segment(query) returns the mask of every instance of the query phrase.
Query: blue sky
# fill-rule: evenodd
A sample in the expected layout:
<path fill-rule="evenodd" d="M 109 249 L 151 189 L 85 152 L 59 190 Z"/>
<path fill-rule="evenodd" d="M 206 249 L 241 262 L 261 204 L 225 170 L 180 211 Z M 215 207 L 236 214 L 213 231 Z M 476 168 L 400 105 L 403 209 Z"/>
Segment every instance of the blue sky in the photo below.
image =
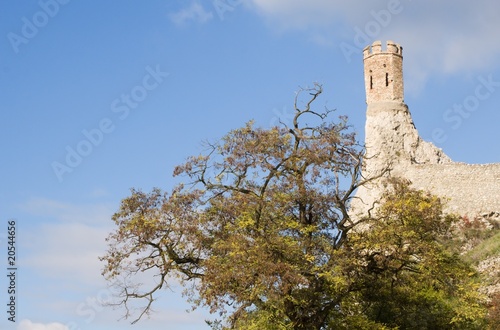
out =
<path fill-rule="evenodd" d="M 315 105 L 338 109 L 336 113 L 348 115 L 362 141 L 365 116 L 365 102 L 361 48 L 375 40 L 394 40 L 404 47 L 405 98 L 421 136 L 442 148 L 453 160 L 472 163 L 500 163 L 500 42 L 500 4 L 497 0 L 459 1 L 404 0 L 366 1 L 314 0 L 282 0 L 88 1 L 68 0 L 14 1 L 0 0 L 0 151 L 0 252 L 7 254 L 7 220 L 17 219 L 18 285 L 16 325 L 6 320 L 6 312 L 1 312 L 0 328 L 21 330 L 132 329 L 127 320 L 117 321 L 124 312 L 99 306 L 110 296 L 97 257 L 106 251 L 104 239 L 113 228 L 110 218 L 132 186 L 148 191 L 154 186 L 169 190 L 177 181 L 172 176 L 173 167 L 201 150 L 202 140 L 214 140 L 251 119 L 264 128 L 289 119 L 296 90 L 320 82 L 325 91 Z M 154 315 L 134 328 L 147 329 L 207 329 L 203 321 L 208 315 L 203 309 L 189 314 L 178 287 L 160 297 Z M 7 278 L 0 276 L 1 305 L 7 301 Z"/>

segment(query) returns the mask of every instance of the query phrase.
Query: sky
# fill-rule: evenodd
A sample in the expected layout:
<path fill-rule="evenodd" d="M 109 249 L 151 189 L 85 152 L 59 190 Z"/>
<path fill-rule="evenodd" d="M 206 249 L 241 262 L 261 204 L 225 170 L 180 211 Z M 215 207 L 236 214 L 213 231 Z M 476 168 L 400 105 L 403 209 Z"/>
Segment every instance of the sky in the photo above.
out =
<path fill-rule="evenodd" d="M 97 258 L 106 252 L 106 236 L 115 228 L 110 218 L 133 187 L 149 192 L 155 186 L 169 191 L 179 180 L 172 177 L 173 167 L 202 152 L 202 141 L 214 141 L 252 119 L 263 128 L 290 121 L 296 91 L 319 82 L 325 90 L 314 106 L 336 109 L 335 115 L 347 115 L 360 141 L 364 141 L 365 99 L 361 49 L 376 40 L 393 40 L 403 46 L 405 98 L 421 136 L 444 150 L 453 160 L 470 163 L 500 163 L 500 41 L 500 3 L 496 0 L 445 0 L 441 1 L 381 0 L 368 1 L 312 0 L 148 0 L 95 1 L 63 0 L 18 1 L 0 0 L 0 253 L 4 275 L 0 276 L 0 328 L 21 330 L 132 329 L 208 329 L 203 320 L 213 317 L 203 308 L 192 312 L 175 283 L 158 298 L 154 315 L 134 326 L 122 318 L 124 310 L 101 306 L 112 297 L 106 281 L 100 276 L 102 265 Z M 16 222 L 16 322 L 8 321 L 8 221 Z"/>

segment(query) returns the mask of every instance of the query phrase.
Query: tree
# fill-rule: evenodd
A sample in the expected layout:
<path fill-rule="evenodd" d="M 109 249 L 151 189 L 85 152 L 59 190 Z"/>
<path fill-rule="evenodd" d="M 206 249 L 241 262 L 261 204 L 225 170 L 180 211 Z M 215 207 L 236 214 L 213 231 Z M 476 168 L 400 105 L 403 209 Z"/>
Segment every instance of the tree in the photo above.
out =
<path fill-rule="evenodd" d="M 358 261 L 351 269 L 359 290 L 355 298 L 356 308 L 352 314 L 357 315 L 361 314 L 371 320 L 392 328 L 407 329 L 486 329 L 486 299 L 479 292 L 479 277 L 476 271 L 459 256 L 458 251 L 453 244 L 453 229 L 461 217 L 443 214 L 443 205 L 439 198 L 428 193 L 410 188 L 411 182 L 393 178 L 388 180 L 389 187 L 382 199 L 382 205 L 377 211 L 365 224 L 370 229 L 350 233 L 346 259 Z"/>
<path fill-rule="evenodd" d="M 208 144 L 205 154 L 194 157 L 175 169 L 174 175 L 184 175 L 188 183 L 177 186 L 169 195 L 156 188 L 148 194 L 135 189 L 123 202 L 113 218 L 118 228 L 108 237 L 109 249 L 101 259 L 106 264 L 103 273 L 110 281 L 122 278 L 117 304 L 125 306 L 125 317 L 132 316 L 133 300 L 146 299 L 133 322 L 150 313 L 155 295 L 175 279 L 184 286 L 187 299 L 195 306 L 208 306 L 213 313 L 219 313 L 221 320 L 212 322 L 213 328 L 254 329 L 316 329 L 361 328 L 382 329 L 408 324 L 422 305 L 432 320 L 439 318 L 440 324 L 474 324 L 481 310 L 478 297 L 464 290 L 471 288 L 472 271 L 439 243 L 450 221 L 442 215 L 441 204 L 405 187 L 410 195 L 392 194 L 376 218 L 352 219 L 349 215 L 349 206 L 356 188 L 375 178 L 362 178 L 360 171 L 364 152 L 343 116 L 336 124 L 326 120 L 330 111 L 316 112 L 310 107 L 323 90 L 319 84 L 298 93 L 295 99 L 295 114 L 291 128 L 284 125 L 268 129 L 256 128 L 251 121 L 243 127 L 232 131 L 215 144 Z M 150 287 L 144 287 L 133 281 L 142 272 L 153 273 L 158 280 Z M 401 198 L 416 210 L 391 203 Z M 458 310 L 471 302 L 475 304 L 462 313 Z M 417 304 L 422 296 L 427 299 L 425 303 Z M 306 119 L 315 125 L 302 124 Z M 408 310 L 414 314 L 402 317 Z"/>

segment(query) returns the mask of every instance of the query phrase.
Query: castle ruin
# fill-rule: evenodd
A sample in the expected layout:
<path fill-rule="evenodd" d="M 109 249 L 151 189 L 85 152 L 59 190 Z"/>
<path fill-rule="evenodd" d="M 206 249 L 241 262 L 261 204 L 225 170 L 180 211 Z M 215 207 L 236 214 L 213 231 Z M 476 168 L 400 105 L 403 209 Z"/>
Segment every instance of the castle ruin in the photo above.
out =
<path fill-rule="evenodd" d="M 367 110 L 366 115 L 365 135 L 366 155 L 362 175 L 367 178 L 381 174 L 387 168 L 391 169 L 383 177 L 359 188 L 352 203 L 351 213 L 356 217 L 364 216 L 379 198 L 383 190 L 384 178 L 391 176 L 409 179 L 415 188 L 429 191 L 447 201 L 445 211 L 464 216 L 500 217 L 500 163 L 479 165 L 466 164 L 452 161 L 443 151 L 432 144 L 421 139 L 416 129 L 407 105 L 404 102 L 403 73 L 403 47 L 389 40 L 383 50 L 381 41 L 377 41 L 363 50 Z"/>

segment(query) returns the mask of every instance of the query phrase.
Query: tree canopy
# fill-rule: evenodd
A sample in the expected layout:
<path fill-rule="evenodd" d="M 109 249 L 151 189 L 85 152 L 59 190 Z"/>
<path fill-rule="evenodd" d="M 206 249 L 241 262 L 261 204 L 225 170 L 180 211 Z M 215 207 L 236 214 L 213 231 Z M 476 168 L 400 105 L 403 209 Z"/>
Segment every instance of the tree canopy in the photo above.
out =
<path fill-rule="evenodd" d="M 101 259 L 106 263 L 102 274 L 120 287 L 117 303 L 125 308 L 125 316 L 137 320 L 150 313 L 156 294 L 174 281 L 184 286 L 186 298 L 195 306 L 206 306 L 221 319 L 210 322 L 213 328 L 230 329 L 371 329 L 480 328 L 485 314 L 481 295 L 475 293 L 475 272 L 444 244 L 454 217 L 443 215 L 441 201 L 436 197 L 411 189 L 408 183 L 395 181 L 384 198 L 382 205 L 373 216 L 357 219 L 350 218 L 349 207 L 357 188 L 373 179 L 361 177 L 361 168 L 364 152 L 344 117 L 335 122 L 326 119 L 331 110 L 315 111 L 311 106 L 323 90 L 319 84 L 298 93 L 295 100 L 295 114 L 292 124 L 266 129 L 256 127 L 252 122 L 230 132 L 217 143 L 208 143 L 204 154 L 190 158 L 174 170 L 174 175 L 183 175 L 186 181 L 167 194 L 156 188 L 148 194 L 134 188 L 113 217 L 117 229 L 108 237 L 109 249 Z M 156 280 L 151 287 L 140 286 L 135 280 L 143 272 L 154 275 Z M 145 303 L 135 315 L 130 307 L 135 299 L 144 299 Z"/>

